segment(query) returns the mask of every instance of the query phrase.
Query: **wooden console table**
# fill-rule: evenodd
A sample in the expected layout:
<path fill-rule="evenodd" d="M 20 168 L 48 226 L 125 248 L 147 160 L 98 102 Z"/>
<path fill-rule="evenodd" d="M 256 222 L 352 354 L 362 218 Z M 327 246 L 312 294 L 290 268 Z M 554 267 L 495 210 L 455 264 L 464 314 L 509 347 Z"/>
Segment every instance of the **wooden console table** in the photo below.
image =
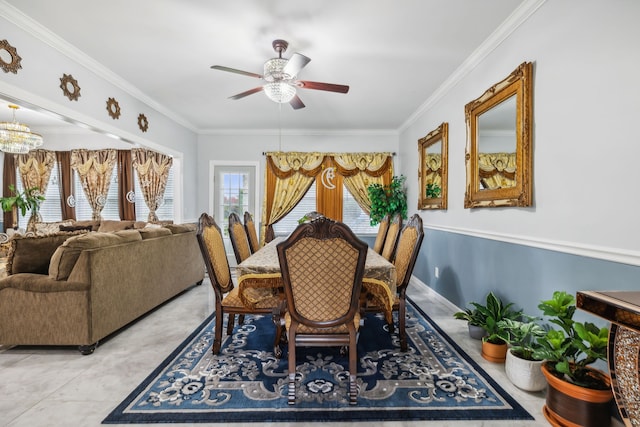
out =
<path fill-rule="evenodd" d="M 607 320 L 611 322 L 608 345 L 608 357 L 612 390 L 625 426 L 640 426 L 640 292 L 634 291 L 579 291 L 577 295 L 577 307 Z"/>

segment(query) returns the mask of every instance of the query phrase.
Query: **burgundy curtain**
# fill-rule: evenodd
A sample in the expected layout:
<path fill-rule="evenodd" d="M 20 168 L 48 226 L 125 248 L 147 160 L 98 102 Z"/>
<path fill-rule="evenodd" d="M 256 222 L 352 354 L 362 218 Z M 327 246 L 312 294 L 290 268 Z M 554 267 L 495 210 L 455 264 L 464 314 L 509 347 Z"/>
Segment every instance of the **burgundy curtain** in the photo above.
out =
<path fill-rule="evenodd" d="M 117 154 L 118 180 L 118 192 L 119 214 L 121 220 L 136 220 L 134 184 L 134 180 L 131 150 L 118 150 Z"/>
<path fill-rule="evenodd" d="M 10 185 L 16 186 L 16 162 L 15 155 L 7 153 L 4 153 L 3 174 L 3 197 L 9 197 L 14 195 L 9 188 Z M 11 211 L 3 213 L 3 222 L 4 232 L 6 232 L 7 228 L 14 228 L 17 224 L 17 210 L 15 208 Z"/>
<path fill-rule="evenodd" d="M 60 191 L 61 217 L 64 220 L 71 219 L 76 220 L 74 190 L 74 184 L 71 165 L 71 152 L 67 151 L 56 151 L 56 157 L 58 164 L 58 179 Z"/>

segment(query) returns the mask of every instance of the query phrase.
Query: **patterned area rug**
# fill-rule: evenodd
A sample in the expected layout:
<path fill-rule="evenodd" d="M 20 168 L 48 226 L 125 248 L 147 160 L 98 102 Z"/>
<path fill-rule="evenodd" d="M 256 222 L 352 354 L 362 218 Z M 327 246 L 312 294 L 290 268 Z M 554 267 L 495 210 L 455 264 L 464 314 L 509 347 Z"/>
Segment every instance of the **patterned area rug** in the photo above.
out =
<path fill-rule="evenodd" d="M 224 340 L 220 355 L 214 356 L 211 352 L 213 337 L 213 317 L 209 318 L 104 420 L 103 424 L 122 423 L 159 423 L 325 421 L 457 420 L 534 419 L 499 386 L 424 313 L 410 301 L 407 326 L 409 349 L 406 353 L 400 352 L 397 334 L 390 334 L 381 316 L 371 314 L 366 317 L 358 342 L 358 403 L 355 407 L 348 404 L 347 356 L 341 356 L 338 348 L 311 348 L 297 350 L 297 404 L 291 407 L 287 402 L 287 351 L 280 360 L 275 358 L 271 348 L 274 328 L 269 316 L 246 317 L 244 325 L 236 327 L 232 336 Z"/>

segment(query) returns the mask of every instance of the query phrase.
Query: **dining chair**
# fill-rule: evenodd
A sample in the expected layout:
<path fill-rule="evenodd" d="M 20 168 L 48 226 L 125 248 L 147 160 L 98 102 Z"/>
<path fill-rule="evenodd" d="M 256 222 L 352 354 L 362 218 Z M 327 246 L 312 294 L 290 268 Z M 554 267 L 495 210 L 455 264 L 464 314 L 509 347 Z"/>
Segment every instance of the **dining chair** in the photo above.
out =
<path fill-rule="evenodd" d="M 421 218 L 418 214 L 414 214 L 402 229 L 399 235 L 395 257 L 393 263 L 396 268 L 397 280 L 397 292 L 394 299 L 393 310 L 398 313 L 398 329 L 401 351 L 407 351 L 406 322 L 406 293 L 424 236 L 423 222 Z M 384 312 L 383 304 L 369 298 L 367 300 L 366 311 Z M 390 333 L 394 331 L 392 322 L 389 326 Z"/>
<path fill-rule="evenodd" d="M 239 264 L 251 255 L 250 245 L 245 228 L 238 215 L 233 211 L 228 218 L 228 231 L 235 257 L 238 264 Z"/>
<path fill-rule="evenodd" d="M 245 307 L 240 298 L 238 288 L 234 286 L 229 264 L 227 258 L 222 233 L 214 218 L 203 212 L 199 219 L 197 231 L 197 238 L 209 278 L 215 294 L 215 322 L 214 339 L 212 351 L 215 355 L 219 353 L 222 341 L 222 330 L 224 317 L 227 313 L 227 335 L 232 335 L 235 321 L 235 315 L 239 314 L 239 324 L 242 324 L 246 314 L 254 315 L 258 314 L 265 315 L 272 315 L 274 308 L 280 306 L 283 295 L 268 289 L 256 290 L 264 293 L 253 308 Z M 276 325 L 274 348 L 279 350 L 278 344 L 281 334 L 279 330 L 280 326 Z"/>
<path fill-rule="evenodd" d="M 373 248 L 376 253 L 381 254 L 384 246 L 384 242 L 386 237 L 389 226 L 389 216 L 387 213 L 379 223 L 378 233 L 377 233 Z"/>
<path fill-rule="evenodd" d="M 393 261 L 393 257 L 395 253 L 397 244 L 398 237 L 402 228 L 402 215 L 399 213 L 395 213 L 391 218 L 386 235 L 384 245 L 381 254 L 383 257 L 389 261 Z"/>
<path fill-rule="evenodd" d="M 245 210 L 244 215 L 244 226 L 248 240 L 250 248 L 251 253 L 255 253 L 260 247 L 260 245 L 257 233 L 255 224 L 251 213 Z"/>
<path fill-rule="evenodd" d="M 349 363 L 349 403 L 355 405 L 357 401 L 357 335 L 361 321 L 359 301 L 368 246 L 355 235 L 345 224 L 322 217 L 298 226 L 286 240 L 278 244 L 277 248 L 286 298 L 286 310 L 281 310 L 284 314 L 281 323 L 286 329 L 288 344 L 288 404 L 295 405 L 296 347 L 329 347 L 336 346 L 348 349 Z"/>

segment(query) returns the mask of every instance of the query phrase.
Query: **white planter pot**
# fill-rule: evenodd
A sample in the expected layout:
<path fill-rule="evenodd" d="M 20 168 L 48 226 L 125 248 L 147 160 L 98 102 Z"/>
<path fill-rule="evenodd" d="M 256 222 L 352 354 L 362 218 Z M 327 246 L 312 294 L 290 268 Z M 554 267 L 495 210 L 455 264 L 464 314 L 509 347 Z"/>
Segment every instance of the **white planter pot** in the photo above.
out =
<path fill-rule="evenodd" d="M 538 391 L 542 390 L 546 387 L 547 382 L 541 370 L 542 361 L 531 361 L 519 358 L 513 355 L 510 349 L 507 353 L 505 364 L 505 371 L 507 376 L 512 383 L 519 388 L 526 391 Z"/>

